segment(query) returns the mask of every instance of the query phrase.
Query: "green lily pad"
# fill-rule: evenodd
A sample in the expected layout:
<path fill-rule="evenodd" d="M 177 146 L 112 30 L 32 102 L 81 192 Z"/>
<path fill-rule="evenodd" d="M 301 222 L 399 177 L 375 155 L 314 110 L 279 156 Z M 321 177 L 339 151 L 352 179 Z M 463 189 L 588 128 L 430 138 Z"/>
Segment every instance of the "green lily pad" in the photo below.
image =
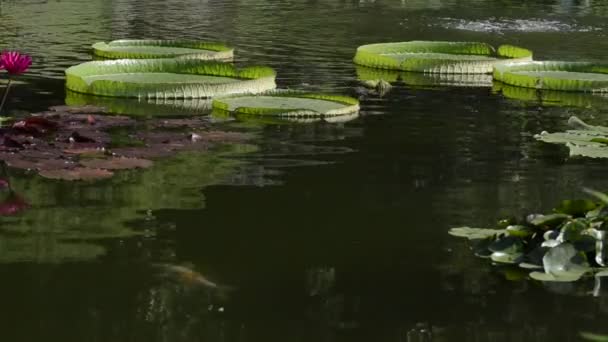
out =
<path fill-rule="evenodd" d="M 580 335 L 583 339 L 590 341 L 601 342 L 608 342 L 608 335 L 605 335 L 587 332 L 581 332 Z"/>
<path fill-rule="evenodd" d="M 517 253 L 497 252 L 493 252 L 490 257 L 492 261 L 497 262 L 495 263 L 510 264 L 516 264 L 520 263 L 523 257 L 523 253 Z"/>
<path fill-rule="evenodd" d="M 269 116 L 314 117 L 334 117 L 344 115 L 350 115 L 359 111 L 359 102 L 354 98 L 343 96 L 293 92 L 274 92 L 257 95 L 242 95 L 232 96 L 215 99 L 212 104 L 215 111 L 252 115 Z"/>
<path fill-rule="evenodd" d="M 483 239 L 501 234 L 505 232 L 505 230 L 501 229 L 474 228 L 468 227 L 458 227 L 456 228 L 451 228 L 448 232 L 451 236 L 466 238 L 470 240 Z"/>
<path fill-rule="evenodd" d="M 506 228 L 506 233 L 511 236 L 524 238 L 530 236 L 534 234 L 534 230 L 531 228 L 527 226 L 519 225 L 511 225 Z"/>
<path fill-rule="evenodd" d="M 403 42 L 372 44 L 360 46 L 357 50 L 354 60 L 355 64 L 376 68 L 428 73 L 459 74 L 482 74 L 491 73 L 494 65 L 516 60 L 521 61 L 531 61 L 532 52 L 521 48 L 505 45 L 496 50 L 488 44 L 475 42 L 414 41 Z"/>
<path fill-rule="evenodd" d="M 399 81 L 409 86 L 420 87 L 439 87 L 443 86 L 456 87 L 492 87 L 492 76 L 487 74 L 458 74 L 436 73 L 429 73 L 411 72 L 373 68 L 357 65 L 356 68 L 358 80 L 368 87 L 375 88 L 378 82 L 382 80 L 390 83 L 394 83 Z"/>
<path fill-rule="evenodd" d="M 544 62 L 511 63 L 511 64 L 506 63 L 495 66 L 493 74 L 495 79 L 504 83 L 515 86 L 538 89 L 566 91 L 595 92 L 608 92 L 608 64 L 603 64 L 583 62 L 542 61 Z"/>
<path fill-rule="evenodd" d="M 592 201 L 588 200 L 563 200 L 560 204 L 555 210 L 556 212 L 574 216 L 583 216 L 588 212 L 596 208 L 597 204 Z"/>
<path fill-rule="evenodd" d="M 579 280 L 583 274 L 579 273 L 565 274 L 555 275 L 542 272 L 531 272 L 530 275 L 531 278 L 539 281 L 548 282 L 573 282 Z"/>
<path fill-rule="evenodd" d="M 221 95 L 244 93 L 258 93 L 275 88 L 275 71 L 266 67 L 250 67 L 239 70 L 229 64 L 203 61 L 195 59 L 144 59 L 138 60 L 97 61 L 84 63 L 66 69 L 66 87 L 75 92 L 102 96 L 119 97 L 172 99 L 177 98 L 206 98 Z"/>
<path fill-rule="evenodd" d="M 531 224 L 542 228 L 553 228 L 564 222 L 566 220 L 570 219 L 571 217 L 570 215 L 562 214 L 550 214 L 548 215 L 543 215 L 536 217 L 530 221 Z"/>
<path fill-rule="evenodd" d="M 177 57 L 186 58 L 192 58 L 204 60 L 229 60 L 233 58 L 233 48 L 221 43 L 213 42 L 191 41 L 167 40 L 126 40 L 116 40 L 108 43 L 100 42 L 93 44 L 93 53 L 97 56 L 110 59 L 139 59 L 162 58 L 173 58 Z"/>
<path fill-rule="evenodd" d="M 570 243 L 563 243 L 550 249 L 543 258 L 543 264 L 545 273 L 558 277 L 574 277 L 578 275 L 577 279 L 584 274 L 591 271 L 591 269 L 588 264 L 584 255 L 580 252 Z"/>

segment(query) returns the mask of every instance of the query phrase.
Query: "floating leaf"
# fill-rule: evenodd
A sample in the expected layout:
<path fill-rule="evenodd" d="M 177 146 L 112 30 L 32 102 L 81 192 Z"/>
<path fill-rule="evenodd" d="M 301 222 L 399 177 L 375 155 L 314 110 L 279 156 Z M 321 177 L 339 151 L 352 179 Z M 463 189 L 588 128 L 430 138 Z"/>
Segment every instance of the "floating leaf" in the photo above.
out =
<path fill-rule="evenodd" d="M 571 215 L 561 214 L 550 214 L 548 215 L 544 215 L 538 216 L 534 218 L 530 221 L 531 224 L 542 228 L 552 228 L 557 226 L 566 220 L 571 218 Z"/>
<path fill-rule="evenodd" d="M 531 272 L 530 275 L 531 278 L 539 281 L 548 282 L 572 282 L 576 281 L 581 278 L 582 274 L 580 273 L 576 273 L 568 274 L 564 273 L 559 275 L 555 275 L 542 272 Z"/>
<path fill-rule="evenodd" d="M 497 235 L 505 232 L 505 230 L 499 229 L 476 228 L 466 227 L 458 227 L 456 228 L 451 228 L 447 233 L 453 236 L 466 238 L 470 240 L 483 239 Z"/>
<path fill-rule="evenodd" d="M 42 177 L 51 179 L 62 180 L 74 181 L 81 180 L 96 180 L 109 178 L 113 176 L 113 172 L 107 170 L 99 169 L 95 169 L 82 167 L 80 168 L 68 169 L 48 170 L 44 170 L 39 173 Z"/>
<path fill-rule="evenodd" d="M 495 65 L 493 73 L 494 79 L 510 85 L 529 88 L 540 89 L 566 91 L 597 92 L 608 92 L 608 67 L 604 64 L 585 62 L 536 61 L 524 63 L 506 63 Z"/>
<path fill-rule="evenodd" d="M 578 251 L 576 249 L 571 243 L 563 243 L 550 249 L 543 258 L 543 264 L 545 272 L 554 276 L 559 277 L 563 276 L 568 277 L 575 277 L 578 273 L 578 277 L 591 270 L 584 255 Z"/>
<path fill-rule="evenodd" d="M 581 332 L 580 335 L 583 339 L 590 341 L 601 342 L 608 342 L 608 335 L 605 335 L 588 332 Z"/>
<path fill-rule="evenodd" d="M 275 88 L 275 71 L 267 67 L 250 67 L 239 70 L 230 64 L 224 63 L 207 62 L 194 59 L 147 59 L 145 60 L 127 60 L 86 62 L 69 68 L 65 71 L 66 75 L 66 88 L 76 92 L 102 96 L 148 98 L 202 98 L 240 93 L 257 93 L 270 90 Z"/>
<path fill-rule="evenodd" d="M 596 208 L 597 206 L 595 203 L 589 200 L 563 200 L 560 204 L 555 210 L 557 211 L 555 212 L 571 215 L 575 217 L 584 215 L 588 212 Z"/>
<path fill-rule="evenodd" d="M 506 228 L 506 233 L 511 236 L 523 238 L 531 236 L 534 232 L 535 231 L 531 228 L 527 226 L 519 225 L 511 225 Z"/>
<path fill-rule="evenodd" d="M 608 195 L 602 192 L 597 191 L 589 188 L 583 188 L 583 191 L 588 194 L 595 197 L 601 201 L 605 204 L 608 204 Z"/>
<path fill-rule="evenodd" d="M 125 40 L 116 40 L 108 43 L 102 42 L 96 43 L 92 46 L 94 54 L 103 58 L 118 59 L 136 59 L 159 58 L 171 58 L 175 57 L 201 59 L 202 60 L 228 60 L 233 58 L 233 49 L 222 43 L 214 42 L 193 41 L 171 40 Z"/>
<path fill-rule="evenodd" d="M 372 44 L 360 46 L 357 51 L 353 61 L 357 64 L 376 68 L 431 73 L 462 74 L 478 74 L 491 73 L 494 65 L 508 61 L 515 57 L 521 61 L 530 61 L 532 54 L 528 49 L 501 47 L 497 53 L 493 47 L 484 43 L 468 42 L 418 41 L 404 42 Z"/>
<path fill-rule="evenodd" d="M 490 257 L 492 261 L 499 263 L 508 264 L 515 264 L 520 263 L 523 257 L 523 253 L 518 253 L 498 252 L 493 252 Z"/>
<path fill-rule="evenodd" d="M 252 95 L 239 95 L 220 98 L 213 101 L 213 108 L 217 111 L 222 111 L 239 114 L 256 115 L 287 116 L 300 117 L 315 116 L 326 117 L 346 115 L 358 112 L 359 108 L 359 103 L 356 99 L 344 96 L 322 94 L 291 92 L 274 92 L 256 96 Z"/>

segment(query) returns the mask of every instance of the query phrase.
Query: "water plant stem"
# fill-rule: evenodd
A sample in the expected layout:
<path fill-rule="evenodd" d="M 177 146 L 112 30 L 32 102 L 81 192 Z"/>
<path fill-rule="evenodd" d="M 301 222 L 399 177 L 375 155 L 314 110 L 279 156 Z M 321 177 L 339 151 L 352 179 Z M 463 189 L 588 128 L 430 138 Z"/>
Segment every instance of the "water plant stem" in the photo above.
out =
<path fill-rule="evenodd" d="M 0 104 L 0 116 L 3 108 L 9 92 L 11 84 L 11 80 L 9 77 L 8 80 L 4 94 L 2 100 Z"/>

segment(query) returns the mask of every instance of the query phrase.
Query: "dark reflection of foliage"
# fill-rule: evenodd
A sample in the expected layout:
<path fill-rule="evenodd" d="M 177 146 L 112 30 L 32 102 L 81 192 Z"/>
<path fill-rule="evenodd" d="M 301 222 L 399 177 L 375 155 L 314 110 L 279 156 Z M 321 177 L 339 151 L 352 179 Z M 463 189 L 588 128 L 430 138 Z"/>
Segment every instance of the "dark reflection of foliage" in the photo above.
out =
<path fill-rule="evenodd" d="M 160 160 L 150 169 L 120 172 L 110 180 L 90 183 L 51 181 L 35 176 L 13 173 L 10 182 L 14 191 L 27 197 L 30 209 L 17 216 L 0 217 L 0 240 L 5 246 L 0 252 L 0 260 L 6 262 L 17 261 L 58 262 L 64 260 L 90 259 L 103 254 L 103 248 L 90 242 L 94 240 L 108 238 L 121 238 L 138 235 L 155 235 L 154 225 L 144 223 L 154 220 L 154 211 L 162 209 L 189 209 L 202 208 L 206 205 L 201 189 L 210 185 L 228 181 L 231 175 L 244 163 L 228 157 L 239 153 L 251 151 L 252 146 L 232 145 L 204 153 L 183 153 L 171 158 Z M 140 222 L 144 229 L 138 229 L 129 223 Z"/>

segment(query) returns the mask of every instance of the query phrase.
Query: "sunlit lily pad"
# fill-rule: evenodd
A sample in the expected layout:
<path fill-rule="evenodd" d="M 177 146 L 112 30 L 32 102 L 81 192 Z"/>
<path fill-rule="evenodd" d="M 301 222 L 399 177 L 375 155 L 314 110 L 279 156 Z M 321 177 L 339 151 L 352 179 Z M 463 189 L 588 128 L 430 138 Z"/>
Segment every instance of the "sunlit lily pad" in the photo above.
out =
<path fill-rule="evenodd" d="M 510 85 L 529 88 L 565 91 L 596 92 L 600 93 L 604 92 L 608 92 L 608 64 L 580 62 L 543 61 L 541 62 L 513 63 L 506 63 L 495 66 L 493 76 L 497 80 Z"/>
<path fill-rule="evenodd" d="M 539 281 L 548 282 L 573 282 L 578 280 L 582 277 L 583 273 L 579 273 L 565 274 L 555 275 L 542 272 L 531 272 L 530 275 L 531 278 Z"/>
<path fill-rule="evenodd" d="M 196 41 L 164 40 L 136 40 L 124 39 L 112 41 L 108 43 L 100 42 L 93 44 L 93 53 L 97 56 L 110 59 L 120 59 L 124 58 L 131 59 L 168 58 L 178 57 L 183 58 L 192 58 L 204 60 L 228 60 L 233 58 L 233 49 L 223 43 Z"/>
<path fill-rule="evenodd" d="M 580 334 L 582 338 L 589 341 L 602 342 L 608 342 L 608 335 L 604 335 L 595 333 L 587 332 L 581 332 Z"/>
<path fill-rule="evenodd" d="M 456 228 L 451 228 L 448 232 L 450 235 L 469 239 L 469 240 L 482 239 L 494 236 L 505 232 L 505 230 L 501 229 L 474 228 L 468 227 L 458 227 Z"/>
<path fill-rule="evenodd" d="M 124 60 L 87 62 L 66 69 L 66 86 L 69 90 L 80 93 L 102 96 L 118 97 L 174 99 L 189 98 L 206 98 L 221 95 L 244 93 L 258 93 L 275 88 L 275 73 L 273 69 L 266 67 L 249 67 L 238 70 L 232 64 L 202 61 L 194 59 L 153 59 L 131 60 Z"/>
<path fill-rule="evenodd" d="M 411 72 L 373 68 L 357 65 L 356 68 L 358 80 L 368 87 L 374 88 L 378 88 L 378 82 L 381 80 L 391 83 L 400 82 L 409 86 L 420 87 L 439 87 L 443 86 L 458 87 L 492 87 L 492 76 L 487 74 L 458 74 L 436 73 L 429 73 Z"/>
<path fill-rule="evenodd" d="M 482 74 L 491 73 L 494 65 L 511 61 L 531 61 L 532 52 L 525 49 L 507 45 L 501 46 L 496 50 L 488 44 L 475 42 L 414 41 L 407 42 L 384 43 L 364 45 L 359 47 L 354 58 L 355 64 L 376 68 L 429 73 L 460 74 Z"/>
<path fill-rule="evenodd" d="M 259 95 L 240 95 L 218 98 L 213 101 L 213 106 L 214 110 L 238 114 L 268 116 L 315 117 L 332 117 L 344 115 L 350 115 L 359 111 L 359 103 L 356 99 L 344 96 L 320 94 L 292 92 L 276 92 Z"/>

